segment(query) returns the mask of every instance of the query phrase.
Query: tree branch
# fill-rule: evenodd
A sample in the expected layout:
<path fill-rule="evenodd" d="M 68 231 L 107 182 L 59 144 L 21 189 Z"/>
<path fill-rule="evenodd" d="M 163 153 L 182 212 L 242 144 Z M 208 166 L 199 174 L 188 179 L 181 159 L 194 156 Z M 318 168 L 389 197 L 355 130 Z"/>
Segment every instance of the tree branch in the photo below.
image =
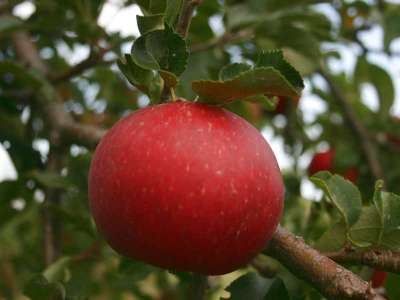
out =
<path fill-rule="evenodd" d="M 184 0 L 182 4 L 182 5 L 177 25 L 176 24 L 176 29 L 177 33 L 181 35 L 184 38 L 186 38 L 188 34 L 190 26 L 191 21 L 193 16 L 194 10 L 201 4 L 203 0 Z"/>
<path fill-rule="evenodd" d="M 85 59 L 79 63 L 73 66 L 67 70 L 58 74 L 54 74 L 48 77 L 53 84 L 58 84 L 80 75 L 87 70 L 99 65 L 107 65 L 112 64 L 116 62 L 116 60 L 106 60 L 108 61 L 103 60 L 104 55 L 108 50 L 105 49 L 99 53 L 97 52 L 91 52 L 89 56 Z"/>
<path fill-rule="evenodd" d="M 297 277 L 310 283 L 328 299 L 355 300 L 384 300 L 384 298 L 376 293 L 369 284 L 351 272 L 320 253 L 306 244 L 303 239 L 294 235 L 282 227 L 278 227 L 267 247 L 266 253 L 277 259 Z"/>
<path fill-rule="evenodd" d="M 15 46 L 16 53 L 22 62 L 29 67 L 36 69 L 46 76 L 48 72 L 47 66 L 45 65 L 40 56 L 36 47 L 32 41 L 28 33 L 24 31 L 15 32 L 12 36 L 12 39 Z"/>
<path fill-rule="evenodd" d="M 46 99 L 46 95 L 42 94 L 37 97 L 35 97 L 38 103 L 43 110 L 45 118 L 50 127 L 61 133 L 63 141 L 80 144 L 90 147 L 95 146 L 99 141 L 106 131 L 102 129 L 93 126 L 80 124 L 75 121 L 70 114 L 65 111 L 62 101 L 59 95 L 55 93 L 54 95 L 55 99 Z M 16 52 L 19 58 L 26 64 L 31 67 L 36 69 L 44 75 L 48 75 L 48 69 L 40 57 L 37 49 L 31 38 L 27 32 L 22 31 L 14 34 L 13 36 L 13 40 Z"/>
<path fill-rule="evenodd" d="M 357 251 L 347 249 L 343 249 L 336 252 L 325 253 L 323 254 L 340 263 L 351 264 L 364 265 L 372 267 L 376 269 L 382 270 L 395 273 L 400 273 L 400 252 L 395 252 L 388 250 L 379 250 Z"/>
<path fill-rule="evenodd" d="M 77 122 L 73 119 L 71 115 L 66 112 L 65 111 L 61 100 L 57 95 L 57 99 L 53 102 L 49 103 L 45 111 L 47 121 L 61 134 L 62 140 L 64 142 L 81 144 L 82 145 L 92 148 L 96 145 L 105 134 L 106 130 L 90 125 L 84 125 Z"/>
<path fill-rule="evenodd" d="M 378 157 L 378 152 L 374 144 L 371 139 L 367 130 L 360 120 L 358 118 L 353 108 L 348 100 L 339 88 L 338 88 L 329 75 L 322 70 L 319 70 L 319 74 L 325 79 L 328 85 L 333 96 L 336 100 L 341 108 L 346 121 L 354 133 L 356 137 L 359 141 L 363 152 L 367 160 L 368 165 L 373 176 L 375 180 L 381 179 L 385 179 L 384 173 Z"/>
<path fill-rule="evenodd" d="M 253 29 L 246 28 L 237 32 L 231 33 L 230 32 L 226 33 L 220 37 L 209 41 L 208 42 L 196 44 L 191 47 L 191 53 L 195 53 L 209 50 L 215 47 L 221 47 L 229 43 L 239 42 L 240 41 L 250 39 L 254 36 L 254 32 Z"/>
<path fill-rule="evenodd" d="M 60 257 L 61 249 L 61 241 L 60 237 L 62 228 L 62 224 L 60 219 L 56 217 L 52 211 L 52 206 L 60 205 L 61 197 L 61 189 L 55 188 L 46 188 L 46 200 L 43 212 L 44 245 L 44 258 L 45 266 L 49 266 L 54 262 Z M 59 155 L 54 148 L 54 144 L 58 143 L 57 139 L 58 139 L 56 132 L 52 132 L 54 136 L 50 137 L 50 141 L 53 146 L 50 153 L 47 165 L 47 169 L 49 172 L 56 173 L 60 171 L 61 165 L 61 160 Z"/>

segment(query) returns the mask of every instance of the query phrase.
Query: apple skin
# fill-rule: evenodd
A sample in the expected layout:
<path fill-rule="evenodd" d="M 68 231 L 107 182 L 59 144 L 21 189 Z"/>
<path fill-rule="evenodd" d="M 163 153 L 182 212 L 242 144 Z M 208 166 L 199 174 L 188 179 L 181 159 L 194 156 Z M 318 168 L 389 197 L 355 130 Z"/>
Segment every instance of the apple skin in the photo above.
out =
<path fill-rule="evenodd" d="M 245 120 L 230 112 L 218 107 L 181 101 L 149 107 L 136 111 L 115 124 L 101 141 L 96 150 L 91 165 L 89 177 L 89 194 L 91 211 L 99 231 L 116 251 L 125 256 L 164 268 L 179 271 L 188 271 L 211 275 L 225 274 L 245 265 L 266 246 L 276 229 L 282 214 L 284 195 L 283 180 L 273 152 L 261 134 Z"/>
<path fill-rule="evenodd" d="M 372 276 L 371 283 L 372 283 L 372 287 L 375 288 L 383 287 L 388 276 L 388 273 L 384 271 L 376 270 L 374 270 L 374 272 Z"/>

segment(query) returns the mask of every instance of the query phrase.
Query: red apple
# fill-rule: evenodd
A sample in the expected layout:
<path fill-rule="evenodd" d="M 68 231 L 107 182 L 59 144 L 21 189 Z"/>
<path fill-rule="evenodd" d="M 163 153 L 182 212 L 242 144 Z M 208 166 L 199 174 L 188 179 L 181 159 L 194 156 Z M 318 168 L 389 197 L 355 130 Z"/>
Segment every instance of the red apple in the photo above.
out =
<path fill-rule="evenodd" d="M 284 188 L 281 174 L 274 155 L 268 144 L 260 133 L 246 121 L 234 114 L 218 107 L 181 101 L 149 107 L 135 112 L 120 121 L 107 133 L 98 146 L 92 161 L 89 177 L 89 194 L 91 210 L 98 229 L 114 249 L 123 255 L 164 268 L 180 271 L 190 271 L 205 274 L 224 274 L 247 264 L 266 244 L 273 234 L 280 219 L 283 207 Z"/>
<path fill-rule="evenodd" d="M 371 283 L 372 281 L 372 287 L 375 288 L 383 287 L 388 275 L 388 273 L 384 271 L 376 270 L 374 270 L 374 272 L 372 276 Z"/>
<path fill-rule="evenodd" d="M 359 173 L 358 168 L 354 167 L 352 167 L 348 169 L 343 173 L 343 177 L 350 181 L 354 183 L 357 182 L 359 175 Z"/>
<path fill-rule="evenodd" d="M 334 149 L 328 149 L 327 151 L 316 153 L 312 159 L 310 164 L 308 168 L 308 172 L 310 176 L 320 171 L 333 171 L 334 167 L 334 163 L 335 151 Z"/>
<path fill-rule="evenodd" d="M 316 153 L 312 159 L 310 164 L 308 168 L 308 174 L 311 176 L 316 173 L 320 171 L 326 171 L 335 172 L 335 168 L 334 163 L 336 153 L 335 149 L 331 148 L 324 152 Z M 359 177 L 359 173 L 358 168 L 352 167 L 345 170 L 342 174 L 343 177 L 352 182 L 355 183 Z"/>
<path fill-rule="evenodd" d="M 278 100 L 277 105 L 274 112 L 276 114 L 285 114 L 288 103 L 288 101 L 292 101 L 294 108 L 297 108 L 299 101 L 300 98 L 294 98 L 290 99 L 289 97 L 279 96 L 278 95 Z"/>

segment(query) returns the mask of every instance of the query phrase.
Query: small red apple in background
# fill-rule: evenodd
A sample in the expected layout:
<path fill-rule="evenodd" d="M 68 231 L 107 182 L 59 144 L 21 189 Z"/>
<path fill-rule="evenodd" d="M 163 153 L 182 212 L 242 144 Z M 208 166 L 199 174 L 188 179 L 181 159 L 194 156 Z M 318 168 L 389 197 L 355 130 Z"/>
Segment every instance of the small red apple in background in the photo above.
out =
<path fill-rule="evenodd" d="M 309 176 L 311 176 L 316 173 L 320 171 L 326 171 L 335 172 L 335 168 L 334 163 L 336 153 L 335 149 L 331 148 L 326 151 L 317 153 L 314 155 L 308 168 L 308 172 Z M 352 167 L 345 170 L 341 175 L 348 180 L 354 183 L 358 180 L 359 174 L 358 168 Z"/>
<path fill-rule="evenodd" d="M 92 214 L 99 230 L 114 249 L 123 255 L 164 268 L 180 271 L 190 271 L 205 274 L 224 274 L 245 265 L 263 248 L 274 232 L 280 219 L 283 207 L 284 188 L 281 174 L 274 155 L 268 144 L 260 133 L 243 119 L 221 108 L 181 101 L 140 109 L 120 121 L 106 134 L 95 151 L 89 174 L 89 195 Z"/>
<path fill-rule="evenodd" d="M 359 176 L 359 173 L 358 168 L 354 167 L 352 167 L 343 172 L 343 177 L 350 181 L 354 183 L 356 182 Z"/>
<path fill-rule="evenodd" d="M 388 273 L 384 271 L 376 270 L 375 269 L 371 279 L 372 287 L 375 288 L 383 287 L 386 280 L 388 276 Z"/>
<path fill-rule="evenodd" d="M 329 149 L 326 151 L 317 153 L 314 155 L 308 168 L 308 173 L 310 176 L 318 172 L 323 171 L 332 171 L 333 169 L 333 165 L 335 154 L 335 150 L 333 149 Z"/>
<path fill-rule="evenodd" d="M 283 96 L 277 96 L 278 100 L 277 105 L 274 112 L 276 114 L 285 114 L 287 109 L 288 103 L 290 101 L 292 101 L 294 109 L 295 107 L 296 109 L 299 103 L 299 97 L 295 98 L 291 98 Z"/>

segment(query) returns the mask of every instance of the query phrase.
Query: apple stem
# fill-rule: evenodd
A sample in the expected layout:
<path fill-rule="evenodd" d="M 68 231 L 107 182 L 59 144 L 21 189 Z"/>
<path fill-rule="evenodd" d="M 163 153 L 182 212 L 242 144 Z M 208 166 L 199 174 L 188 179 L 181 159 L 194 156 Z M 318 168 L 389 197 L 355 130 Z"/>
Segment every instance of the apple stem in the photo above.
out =
<path fill-rule="evenodd" d="M 174 102 L 176 101 L 176 95 L 174 90 L 175 89 L 171 87 L 170 90 L 171 97 L 171 101 Z"/>

